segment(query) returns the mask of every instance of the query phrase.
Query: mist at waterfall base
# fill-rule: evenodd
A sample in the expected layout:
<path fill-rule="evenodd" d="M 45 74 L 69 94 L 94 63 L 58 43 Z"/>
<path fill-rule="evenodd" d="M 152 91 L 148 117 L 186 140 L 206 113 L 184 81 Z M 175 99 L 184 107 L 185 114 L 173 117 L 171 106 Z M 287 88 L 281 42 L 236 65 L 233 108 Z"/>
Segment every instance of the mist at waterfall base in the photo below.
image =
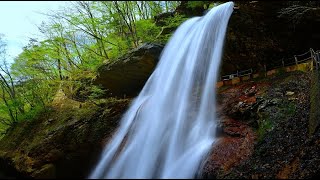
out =
<path fill-rule="evenodd" d="M 122 119 L 118 130 L 102 153 L 99 162 L 88 178 L 194 178 L 216 140 L 215 136 L 216 124 L 215 105 L 216 83 L 223 50 L 223 46 L 228 22 L 233 11 L 234 2 L 228 2 L 213 8 L 203 16 L 191 18 L 180 25 L 164 48 L 157 66 L 140 93 L 134 100 Z"/>

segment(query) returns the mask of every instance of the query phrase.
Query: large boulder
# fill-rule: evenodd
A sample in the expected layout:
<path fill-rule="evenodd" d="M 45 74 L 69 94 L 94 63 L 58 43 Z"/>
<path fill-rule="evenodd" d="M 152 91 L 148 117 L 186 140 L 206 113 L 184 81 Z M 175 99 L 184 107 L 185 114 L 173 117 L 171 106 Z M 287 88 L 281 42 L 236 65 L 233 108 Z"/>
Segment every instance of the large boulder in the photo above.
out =
<path fill-rule="evenodd" d="M 98 74 L 94 82 L 95 85 L 100 85 L 108 90 L 112 95 L 117 96 L 121 96 L 125 95 L 130 96 L 136 96 L 142 88 L 149 77 L 153 71 L 159 60 L 159 58 L 164 46 L 159 44 L 146 43 L 133 50 L 111 63 L 105 64 L 98 68 Z"/>

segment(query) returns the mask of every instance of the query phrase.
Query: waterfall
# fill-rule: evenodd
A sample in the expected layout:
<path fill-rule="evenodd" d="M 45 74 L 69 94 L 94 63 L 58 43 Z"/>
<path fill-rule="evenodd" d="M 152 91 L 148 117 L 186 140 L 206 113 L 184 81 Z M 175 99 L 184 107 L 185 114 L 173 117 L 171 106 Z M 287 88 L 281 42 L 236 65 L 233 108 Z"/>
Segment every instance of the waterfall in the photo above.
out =
<path fill-rule="evenodd" d="M 122 118 L 119 129 L 102 153 L 99 161 L 89 178 L 194 178 L 204 159 L 208 154 L 215 140 L 216 119 L 215 110 L 215 89 L 223 48 L 228 21 L 233 11 L 234 2 L 228 2 L 213 8 L 203 16 L 191 18 L 179 26 L 162 52 L 159 63 L 138 96 L 134 100 Z"/>

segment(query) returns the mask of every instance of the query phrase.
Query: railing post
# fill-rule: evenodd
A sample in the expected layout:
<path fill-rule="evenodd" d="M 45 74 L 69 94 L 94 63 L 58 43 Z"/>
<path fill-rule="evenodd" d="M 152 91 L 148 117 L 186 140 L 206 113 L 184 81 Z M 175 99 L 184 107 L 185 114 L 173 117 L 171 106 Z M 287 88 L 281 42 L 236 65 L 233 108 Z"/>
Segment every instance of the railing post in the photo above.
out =
<path fill-rule="evenodd" d="M 282 67 L 284 67 L 284 60 L 282 58 Z"/>
<path fill-rule="evenodd" d="M 265 77 L 267 76 L 267 68 L 265 63 L 264 65 Z"/>
<path fill-rule="evenodd" d="M 298 64 L 298 61 L 296 55 L 294 55 L 294 57 L 296 65 Z"/>
<path fill-rule="evenodd" d="M 319 66 L 318 61 L 319 63 L 319 53 L 317 53 L 314 55 L 314 59 L 316 64 L 316 70 L 318 70 Z"/>
<path fill-rule="evenodd" d="M 320 52 L 318 52 L 317 55 L 316 63 L 317 65 L 317 71 L 319 67 L 320 66 L 318 66 L 320 62 Z"/>
<path fill-rule="evenodd" d="M 318 70 L 318 63 L 316 55 L 318 55 L 312 50 L 314 49 L 310 48 L 310 52 L 312 60 L 316 65 L 316 70 Z M 312 68 L 313 70 L 313 67 Z"/>

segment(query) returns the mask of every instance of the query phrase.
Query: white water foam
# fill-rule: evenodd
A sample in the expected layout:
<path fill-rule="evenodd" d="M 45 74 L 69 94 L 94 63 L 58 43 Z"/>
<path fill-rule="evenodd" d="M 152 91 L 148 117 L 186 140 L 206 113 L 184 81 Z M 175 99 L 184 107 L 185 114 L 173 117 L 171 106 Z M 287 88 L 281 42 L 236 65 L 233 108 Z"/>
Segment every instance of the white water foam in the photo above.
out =
<path fill-rule="evenodd" d="M 233 11 L 234 2 L 227 2 L 211 9 L 205 16 L 192 18 L 180 25 L 162 52 L 159 63 L 137 98 L 132 103 L 130 107 L 123 117 L 119 128 L 112 140 L 105 148 L 97 165 L 89 178 L 194 178 L 202 163 L 215 141 L 216 118 L 215 111 L 215 89 L 223 48 L 224 41 L 228 22 Z"/>

